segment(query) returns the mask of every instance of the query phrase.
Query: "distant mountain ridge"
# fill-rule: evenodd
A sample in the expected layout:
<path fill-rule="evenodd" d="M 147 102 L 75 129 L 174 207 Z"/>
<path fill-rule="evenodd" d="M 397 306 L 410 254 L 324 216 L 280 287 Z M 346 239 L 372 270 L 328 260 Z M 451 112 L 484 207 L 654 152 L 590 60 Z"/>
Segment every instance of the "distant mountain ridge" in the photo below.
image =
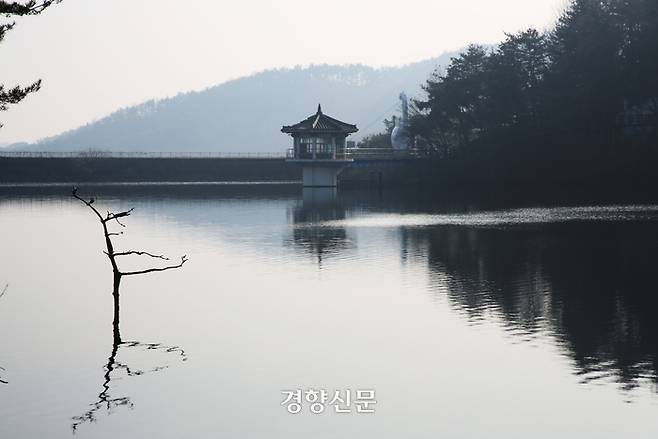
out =
<path fill-rule="evenodd" d="M 438 65 L 446 65 L 455 53 L 446 53 L 439 57 L 403 66 L 377 69 L 362 65 L 319 65 L 266 71 L 223 83 L 200 91 L 191 92 L 164 99 L 148 101 L 132 107 L 121 109 L 99 120 L 61 134 L 30 144 L 13 144 L 10 150 L 63 151 L 95 150 L 108 151 L 271 152 L 280 152 L 288 146 L 290 140 L 280 132 L 281 126 L 295 123 L 314 113 L 319 103 L 327 114 L 343 121 L 356 124 L 361 131 L 353 137 L 357 139 L 383 129 L 382 119 L 398 112 L 398 95 L 402 90 L 412 97 L 421 93 L 421 86 Z"/>

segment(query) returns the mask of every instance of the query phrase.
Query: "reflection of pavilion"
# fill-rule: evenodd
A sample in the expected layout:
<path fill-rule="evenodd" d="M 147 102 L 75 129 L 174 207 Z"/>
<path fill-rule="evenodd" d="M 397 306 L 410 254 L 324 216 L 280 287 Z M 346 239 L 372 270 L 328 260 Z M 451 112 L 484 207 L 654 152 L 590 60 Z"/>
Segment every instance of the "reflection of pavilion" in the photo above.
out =
<path fill-rule="evenodd" d="M 323 258 L 347 249 L 351 246 L 351 241 L 347 236 L 345 228 L 330 222 L 344 220 L 346 210 L 337 197 L 336 188 L 303 188 L 303 202 L 292 210 L 291 215 L 293 228 L 292 245 L 317 258 L 318 264 L 322 262 Z"/>
<path fill-rule="evenodd" d="M 323 114 L 319 104 L 317 113 L 298 123 L 290 126 L 283 126 L 281 131 L 293 137 L 293 147 L 288 154 L 288 161 L 301 164 L 303 168 L 303 187 L 335 187 L 337 183 L 337 177 L 343 168 L 353 161 L 345 157 L 345 141 L 347 136 L 358 131 L 356 125 L 349 124 Z"/>

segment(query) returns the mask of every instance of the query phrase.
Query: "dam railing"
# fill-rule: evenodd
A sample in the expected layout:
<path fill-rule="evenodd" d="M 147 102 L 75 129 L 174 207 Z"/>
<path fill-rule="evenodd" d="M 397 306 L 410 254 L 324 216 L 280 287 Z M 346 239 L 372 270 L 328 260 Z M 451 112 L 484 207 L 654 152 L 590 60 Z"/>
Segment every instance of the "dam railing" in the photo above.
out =
<path fill-rule="evenodd" d="M 350 159 L 373 160 L 396 160 L 416 158 L 423 156 L 419 151 L 414 149 L 402 150 L 397 150 L 390 148 L 347 148 L 342 150 L 337 151 L 335 155 L 331 152 L 316 152 L 315 159 L 330 159 L 334 158 L 338 160 Z M 295 157 L 295 152 L 293 148 L 289 148 L 285 156 L 290 159 L 296 158 L 309 159 L 313 159 L 313 154 L 309 152 L 303 152 L 300 157 Z"/>
<path fill-rule="evenodd" d="M 292 148 L 279 152 L 121 152 L 88 150 L 88 151 L 59 152 L 55 151 L 0 151 L 0 158 L 124 158 L 137 159 L 141 158 L 148 159 L 206 159 L 210 158 L 227 159 L 277 159 L 294 158 L 294 152 Z M 396 150 L 389 148 L 347 148 L 336 153 L 336 159 L 395 160 L 417 158 L 423 156 L 415 149 L 404 150 Z M 333 158 L 333 154 L 318 154 L 319 158 Z"/>
<path fill-rule="evenodd" d="M 60 152 L 40 151 L 0 151 L 0 157 L 11 158 L 139 158 L 186 159 L 221 158 L 250 159 L 282 159 L 286 157 L 285 152 L 239 152 L 235 153 L 231 152 L 115 152 L 93 151 Z"/>
<path fill-rule="evenodd" d="M 347 148 L 345 151 L 346 158 L 355 159 L 384 160 L 397 160 L 417 158 L 422 155 L 416 149 L 397 150 L 390 148 Z"/>

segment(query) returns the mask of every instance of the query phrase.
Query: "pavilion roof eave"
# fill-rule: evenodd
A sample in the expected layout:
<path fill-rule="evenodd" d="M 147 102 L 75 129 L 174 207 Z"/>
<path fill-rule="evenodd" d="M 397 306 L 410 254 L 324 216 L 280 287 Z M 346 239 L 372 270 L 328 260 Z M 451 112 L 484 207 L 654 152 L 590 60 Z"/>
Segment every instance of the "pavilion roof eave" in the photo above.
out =
<path fill-rule="evenodd" d="M 346 123 L 326 115 L 322 111 L 319 105 L 317 113 L 296 124 L 282 127 L 281 131 L 290 135 L 299 134 L 343 134 L 348 135 L 358 131 L 356 125 Z"/>
<path fill-rule="evenodd" d="M 293 135 L 294 134 L 343 134 L 347 135 L 352 134 L 358 132 L 358 129 L 351 129 L 347 130 L 343 129 L 297 129 L 290 127 L 284 126 L 281 130 L 282 133 Z"/>

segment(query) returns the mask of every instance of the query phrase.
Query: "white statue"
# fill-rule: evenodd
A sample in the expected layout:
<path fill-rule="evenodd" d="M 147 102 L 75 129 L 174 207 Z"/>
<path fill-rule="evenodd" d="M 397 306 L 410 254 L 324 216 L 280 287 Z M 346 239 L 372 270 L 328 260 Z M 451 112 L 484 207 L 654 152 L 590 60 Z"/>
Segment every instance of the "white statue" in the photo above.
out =
<path fill-rule="evenodd" d="M 409 149 L 409 132 L 408 128 L 409 124 L 408 117 L 408 99 L 405 93 L 403 92 L 399 95 L 402 105 L 402 118 L 395 118 L 395 126 L 391 134 L 391 144 L 395 150 L 405 150 Z"/>

